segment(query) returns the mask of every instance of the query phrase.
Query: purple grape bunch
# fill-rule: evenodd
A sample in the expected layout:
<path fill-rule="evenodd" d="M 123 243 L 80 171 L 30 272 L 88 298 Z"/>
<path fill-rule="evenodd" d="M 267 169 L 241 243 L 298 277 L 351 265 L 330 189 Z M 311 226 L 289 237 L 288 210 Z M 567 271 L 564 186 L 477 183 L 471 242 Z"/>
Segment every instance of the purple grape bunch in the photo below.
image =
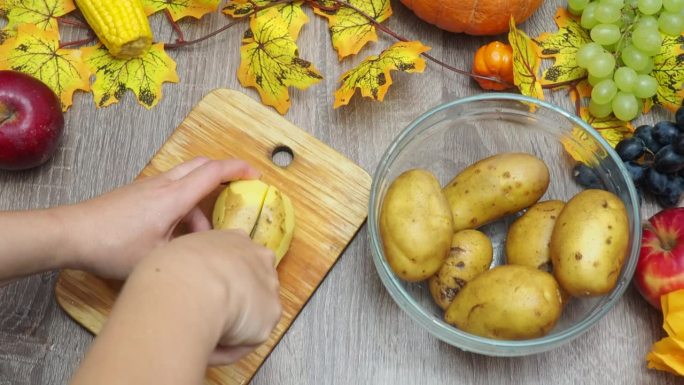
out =
<path fill-rule="evenodd" d="M 632 137 L 627 138 L 618 143 L 615 149 L 622 160 L 641 196 L 645 193 L 652 195 L 661 206 L 665 208 L 677 206 L 684 193 L 684 106 L 678 109 L 675 115 L 675 122 L 667 121 L 661 121 L 652 126 L 648 125 L 639 126 Z M 587 188 L 602 188 L 600 181 L 594 170 L 583 164 L 578 164 L 575 168 L 573 174 L 577 183 Z"/>

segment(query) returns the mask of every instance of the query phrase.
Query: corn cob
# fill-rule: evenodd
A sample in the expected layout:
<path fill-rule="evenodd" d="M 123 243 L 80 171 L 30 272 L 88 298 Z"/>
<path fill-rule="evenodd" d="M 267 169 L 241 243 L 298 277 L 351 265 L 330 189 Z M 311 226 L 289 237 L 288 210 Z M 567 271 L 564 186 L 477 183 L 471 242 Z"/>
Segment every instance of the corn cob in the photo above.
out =
<path fill-rule="evenodd" d="M 114 57 L 125 59 L 139 56 L 148 50 L 152 42 L 152 34 L 149 22 L 145 14 L 140 0 L 75 0 L 77 4 L 88 23 L 100 40 Z"/>

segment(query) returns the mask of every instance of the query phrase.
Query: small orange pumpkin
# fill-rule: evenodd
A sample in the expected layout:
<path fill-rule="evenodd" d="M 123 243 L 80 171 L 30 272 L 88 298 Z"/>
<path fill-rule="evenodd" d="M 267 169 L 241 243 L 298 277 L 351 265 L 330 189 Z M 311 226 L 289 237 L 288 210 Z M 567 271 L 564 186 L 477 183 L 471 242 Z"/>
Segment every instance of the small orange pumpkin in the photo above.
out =
<path fill-rule="evenodd" d="M 402 3 L 415 12 L 418 17 L 429 23 L 433 24 L 442 29 L 453 32 L 462 32 L 473 35 L 495 35 L 508 31 L 511 15 L 515 18 L 516 23 L 522 23 L 538 9 L 543 0 L 401 0 Z"/>
<path fill-rule="evenodd" d="M 475 54 L 472 72 L 479 75 L 493 77 L 502 80 L 512 85 L 514 81 L 513 76 L 512 49 L 510 45 L 495 41 L 479 48 Z M 492 81 L 483 79 L 474 78 L 482 88 L 488 90 L 503 90 L 508 88 L 506 85 Z"/>

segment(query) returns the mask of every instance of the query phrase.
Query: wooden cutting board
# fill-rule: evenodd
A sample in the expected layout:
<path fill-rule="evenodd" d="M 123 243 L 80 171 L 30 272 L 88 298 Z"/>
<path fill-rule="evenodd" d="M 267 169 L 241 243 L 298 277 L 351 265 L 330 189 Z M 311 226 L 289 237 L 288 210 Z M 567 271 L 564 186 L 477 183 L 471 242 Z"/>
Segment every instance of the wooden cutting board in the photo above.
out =
<path fill-rule="evenodd" d="M 278 267 L 283 308 L 283 316 L 267 343 L 239 362 L 231 366 L 209 369 L 206 384 L 244 384 L 248 383 L 291 324 L 366 219 L 371 179 L 363 169 L 272 111 L 239 92 L 221 89 L 209 94 L 195 107 L 141 173 L 139 177 L 151 176 L 167 170 L 180 163 L 201 155 L 214 159 L 227 158 L 242 158 L 262 171 L 262 180 L 279 188 L 291 198 L 296 212 L 296 228 L 290 250 Z M 56 298 L 61 307 L 80 324 L 96 335 L 103 326 L 122 283 L 102 279 L 84 272 L 66 270 L 61 273 L 56 285 Z M 291 165 L 283 168 L 273 163 L 272 155 L 275 150 L 286 148 L 293 154 Z M 202 208 L 210 212 L 214 197 L 208 197 Z"/>

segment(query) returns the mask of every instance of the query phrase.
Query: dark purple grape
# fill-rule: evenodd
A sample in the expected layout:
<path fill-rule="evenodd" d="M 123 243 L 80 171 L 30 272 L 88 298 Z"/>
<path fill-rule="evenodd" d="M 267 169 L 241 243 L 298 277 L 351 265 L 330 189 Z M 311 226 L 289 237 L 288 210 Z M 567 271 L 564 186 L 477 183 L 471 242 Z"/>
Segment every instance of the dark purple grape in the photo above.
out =
<path fill-rule="evenodd" d="M 630 161 L 635 160 L 639 158 L 644 154 L 645 150 L 645 145 L 642 139 L 635 137 L 630 137 L 623 140 L 619 142 L 615 148 L 617 153 L 623 161 Z"/>
<path fill-rule="evenodd" d="M 679 154 L 684 155 L 684 133 L 682 133 L 676 138 L 674 143 L 673 144 L 674 150 Z"/>
<path fill-rule="evenodd" d="M 676 123 L 680 131 L 684 133 L 684 106 L 681 106 L 676 112 L 675 117 Z"/>
<path fill-rule="evenodd" d="M 660 195 L 656 197 L 659 204 L 665 208 L 677 206 L 679 202 L 684 191 L 684 178 L 677 176 L 670 176 L 668 179 L 668 183 L 664 192 Z"/>
<path fill-rule="evenodd" d="M 627 169 L 635 185 L 640 185 L 642 182 L 647 171 L 648 167 L 633 161 L 624 162 Z"/>
<path fill-rule="evenodd" d="M 596 189 L 600 189 L 602 185 L 598 176 L 594 170 L 590 167 L 584 164 L 580 163 L 573 170 L 573 176 L 576 182 L 582 186 L 586 188 Z"/>
<path fill-rule="evenodd" d="M 649 168 L 646 173 L 643 183 L 647 190 L 656 196 L 664 194 L 668 187 L 669 179 L 667 175 L 657 171 L 653 168 Z"/>
<path fill-rule="evenodd" d="M 634 136 L 639 138 L 645 143 L 646 147 L 651 153 L 655 154 L 662 147 L 653 137 L 653 126 L 647 125 L 643 125 L 638 127 L 635 131 Z"/>
<path fill-rule="evenodd" d="M 676 173 L 684 168 L 684 155 L 676 153 L 672 145 L 667 145 L 659 150 L 655 157 L 653 164 L 654 168 L 658 171 L 662 173 Z"/>
<path fill-rule="evenodd" d="M 654 126 L 653 133 L 653 137 L 660 145 L 664 146 L 670 144 L 672 144 L 679 133 L 679 129 L 673 122 L 667 121 L 661 121 Z"/>
<path fill-rule="evenodd" d="M 681 195 L 679 194 L 667 194 L 669 195 L 664 195 L 656 196 L 656 200 L 662 208 L 669 208 L 676 207 L 681 199 Z"/>

